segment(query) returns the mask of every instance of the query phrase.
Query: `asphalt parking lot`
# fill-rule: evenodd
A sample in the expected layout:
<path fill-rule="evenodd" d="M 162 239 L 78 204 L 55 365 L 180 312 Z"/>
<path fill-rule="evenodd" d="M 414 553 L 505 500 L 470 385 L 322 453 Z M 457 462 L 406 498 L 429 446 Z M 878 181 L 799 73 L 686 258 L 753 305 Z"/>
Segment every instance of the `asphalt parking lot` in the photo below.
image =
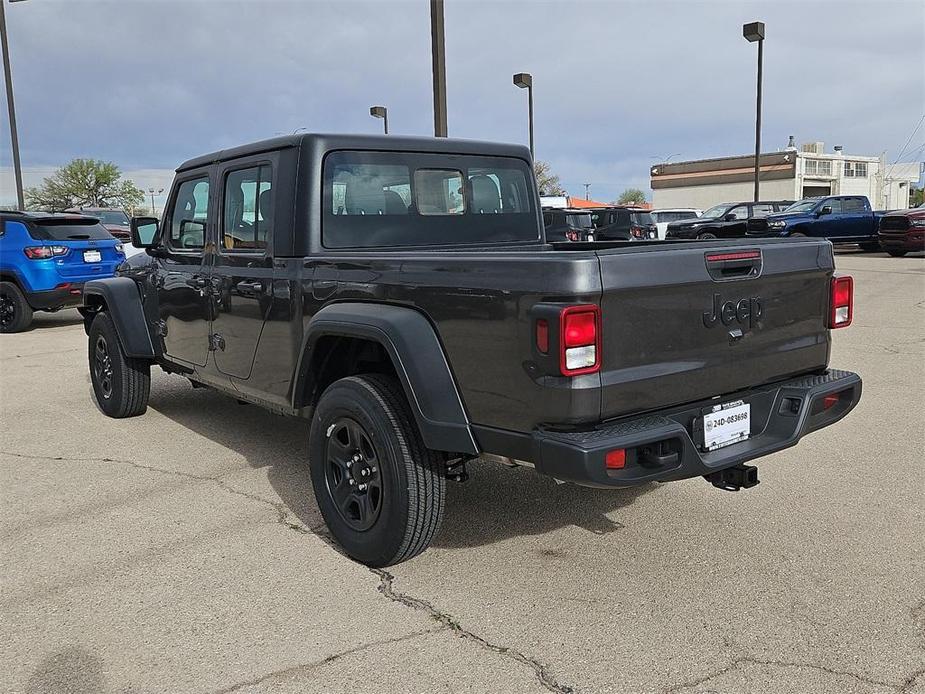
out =
<path fill-rule="evenodd" d="M 0 692 L 818 692 L 925 692 L 925 258 L 842 252 L 837 266 L 855 277 L 856 311 L 853 327 L 835 332 L 832 365 L 862 373 L 865 396 L 849 418 L 760 463 L 762 484 L 735 494 L 718 491 L 700 479 L 623 491 L 601 491 L 556 484 L 531 472 L 478 463 L 468 483 L 450 486 L 446 523 L 430 551 L 385 573 L 357 565 L 331 548 L 312 496 L 305 460 L 307 422 L 278 417 L 154 370 L 149 410 L 143 417 L 118 421 L 105 418 L 91 401 L 84 331 L 76 311 L 38 315 L 30 332 L 0 337 L 2 561 Z"/>

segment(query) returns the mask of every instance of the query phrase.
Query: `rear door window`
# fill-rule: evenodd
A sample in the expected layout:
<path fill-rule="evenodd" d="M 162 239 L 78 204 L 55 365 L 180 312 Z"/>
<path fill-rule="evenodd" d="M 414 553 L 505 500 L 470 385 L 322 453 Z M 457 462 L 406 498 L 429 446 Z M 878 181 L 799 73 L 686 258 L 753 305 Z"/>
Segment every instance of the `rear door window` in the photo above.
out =
<path fill-rule="evenodd" d="M 756 204 L 752 206 L 753 212 L 753 217 L 764 217 L 770 214 L 772 214 L 773 210 L 772 206 L 769 204 Z"/>
<path fill-rule="evenodd" d="M 866 211 L 866 206 L 861 198 L 847 198 L 842 201 L 842 211 L 846 213 L 858 213 Z"/>
<path fill-rule="evenodd" d="M 248 168 L 230 171 L 226 176 L 225 181 L 222 223 L 222 246 L 225 250 L 243 252 L 261 251 L 267 248 L 267 238 L 272 238 L 273 213 L 272 168 L 268 165 L 260 165 Z"/>

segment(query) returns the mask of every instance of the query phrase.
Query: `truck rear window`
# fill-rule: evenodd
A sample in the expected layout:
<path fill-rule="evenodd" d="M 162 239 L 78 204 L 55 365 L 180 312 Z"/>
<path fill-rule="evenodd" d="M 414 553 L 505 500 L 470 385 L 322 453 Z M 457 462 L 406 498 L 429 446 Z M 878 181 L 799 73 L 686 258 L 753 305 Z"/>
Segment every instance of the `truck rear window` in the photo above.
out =
<path fill-rule="evenodd" d="M 531 173 L 526 162 L 516 158 L 457 155 L 343 151 L 330 153 L 324 160 L 324 174 L 322 242 L 326 248 L 359 248 L 504 243 L 539 240 Z"/>
<path fill-rule="evenodd" d="M 72 220 L 56 219 L 38 220 L 30 222 L 28 226 L 30 235 L 37 240 L 63 241 L 74 240 L 109 240 L 114 239 L 106 228 L 94 219 L 76 219 Z"/>

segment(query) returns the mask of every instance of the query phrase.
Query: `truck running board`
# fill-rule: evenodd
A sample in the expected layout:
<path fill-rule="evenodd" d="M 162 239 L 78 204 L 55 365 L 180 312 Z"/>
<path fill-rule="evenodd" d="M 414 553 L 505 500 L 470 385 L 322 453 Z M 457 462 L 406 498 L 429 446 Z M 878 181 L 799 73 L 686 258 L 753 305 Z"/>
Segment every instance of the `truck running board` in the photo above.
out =
<path fill-rule="evenodd" d="M 716 487 L 728 491 L 738 491 L 743 488 L 747 489 L 755 486 L 760 483 L 758 476 L 758 469 L 756 466 L 744 465 L 738 465 L 717 471 L 703 477 Z"/>

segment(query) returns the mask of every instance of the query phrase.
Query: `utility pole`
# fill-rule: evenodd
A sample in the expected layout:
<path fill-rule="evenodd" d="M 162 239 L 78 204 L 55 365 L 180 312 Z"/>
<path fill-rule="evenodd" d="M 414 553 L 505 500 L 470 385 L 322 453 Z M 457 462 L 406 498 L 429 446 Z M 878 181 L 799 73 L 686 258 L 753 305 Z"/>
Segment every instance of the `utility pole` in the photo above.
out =
<path fill-rule="evenodd" d="M 432 54 L 433 93 L 434 103 L 434 133 L 436 137 L 447 137 L 446 75 L 445 64 L 444 9 L 444 0 L 431 0 L 430 4 L 431 26 Z"/>
<path fill-rule="evenodd" d="M 14 175 L 17 197 L 17 209 L 21 210 L 25 208 L 19 147 L 15 111 L 8 37 L 5 15 L 4 0 L 0 0 L 0 47 L 2 53 L 4 72 L 11 138 Z"/>
<path fill-rule="evenodd" d="M 586 200 L 590 200 L 589 194 L 589 190 L 591 183 L 584 183 L 585 189 L 585 198 Z"/>

